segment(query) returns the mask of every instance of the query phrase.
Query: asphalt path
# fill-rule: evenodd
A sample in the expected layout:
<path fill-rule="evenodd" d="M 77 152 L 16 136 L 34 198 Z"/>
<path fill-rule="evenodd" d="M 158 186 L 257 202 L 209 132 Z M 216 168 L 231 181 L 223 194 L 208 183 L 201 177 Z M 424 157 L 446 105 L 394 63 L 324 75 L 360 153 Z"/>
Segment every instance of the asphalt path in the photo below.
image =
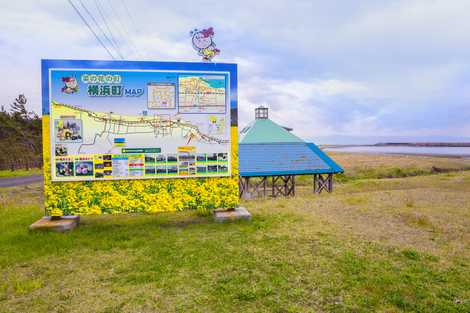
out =
<path fill-rule="evenodd" d="M 43 176 L 41 175 L 32 175 L 32 176 L 12 177 L 4 178 L 0 178 L 0 187 L 9 187 L 22 185 L 39 182 L 43 181 Z"/>

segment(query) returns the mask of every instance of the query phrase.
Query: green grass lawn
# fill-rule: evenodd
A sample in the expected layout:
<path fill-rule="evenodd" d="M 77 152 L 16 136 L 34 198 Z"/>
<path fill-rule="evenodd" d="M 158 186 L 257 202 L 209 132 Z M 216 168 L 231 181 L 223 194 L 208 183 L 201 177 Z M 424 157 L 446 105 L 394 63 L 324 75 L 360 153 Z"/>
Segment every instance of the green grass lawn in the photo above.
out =
<path fill-rule="evenodd" d="M 392 179 L 370 179 L 356 180 L 339 185 L 333 194 L 311 195 L 308 187 L 300 187 L 297 197 L 288 199 L 248 201 L 243 203 L 253 214 L 253 221 L 217 224 L 209 217 L 198 216 L 193 212 L 151 215 L 83 216 L 80 228 L 65 234 L 29 232 L 26 227 L 43 215 L 40 184 L 0 189 L 0 312 L 470 312 L 470 171 L 435 175 Z"/>
<path fill-rule="evenodd" d="M 38 175 L 42 174 L 42 169 L 34 168 L 27 170 L 23 169 L 13 170 L 15 171 L 7 170 L 0 170 L 0 179 L 3 178 L 14 177 L 25 176 Z"/>

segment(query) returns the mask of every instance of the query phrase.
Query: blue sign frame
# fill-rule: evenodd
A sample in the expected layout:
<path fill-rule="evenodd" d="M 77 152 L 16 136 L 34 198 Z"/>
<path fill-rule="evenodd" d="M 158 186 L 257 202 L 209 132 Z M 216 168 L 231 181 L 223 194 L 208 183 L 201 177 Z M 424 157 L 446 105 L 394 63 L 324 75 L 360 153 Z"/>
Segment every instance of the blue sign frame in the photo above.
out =
<path fill-rule="evenodd" d="M 237 115 L 238 102 L 237 87 L 238 83 L 237 78 L 237 64 L 229 63 L 177 62 L 132 61 L 86 60 L 70 60 L 48 59 L 43 59 L 41 62 L 42 84 L 42 115 L 49 115 L 49 106 L 50 102 L 49 87 L 49 69 L 53 68 L 86 69 L 99 69 L 140 70 L 145 70 L 198 71 L 230 72 L 230 96 L 231 120 L 231 126 L 237 126 L 238 122 Z"/>
<path fill-rule="evenodd" d="M 238 120 L 237 71 L 237 65 L 230 63 L 177 62 L 132 61 L 68 60 L 44 59 L 41 62 L 42 88 L 42 112 L 43 116 L 47 116 L 51 115 L 51 104 L 52 100 L 56 101 L 53 93 L 51 93 L 51 87 L 56 81 L 54 78 L 54 70 L 89 71 L 123 71 L 150 72 L 154 71 L 159 72 L 177 72 L 188 73 L 196 75 L 207 73 L 221 74 L 230 79 L 225 79 L 225 88 L 229 90 L 228 94 L 225 98 L 226 107 L 225 108 L 226 113 L 230 113 L 230 124 L 226 126 L 234 127 L 238 127 Z M 230 169 L 228 172 L 215 177 L 231 176 Z M 51 165 L 51 173 L 52 181 L 54 181 L 54 169 Z M 51 138 L 51 155 L 54 153 Z M 199 113 L 184 112 L 184 114 L 197 114 Z M 69 93 L 62 88 L 62 92 Z M 51 162 L 55 159 L 51 156 Z M 121 179 L 119 178 L 108 178 L 111 179 Z M 77 91 L 71 91 L 72 94 Z M 230 108 L 230 112 L 226 111 Z"/>

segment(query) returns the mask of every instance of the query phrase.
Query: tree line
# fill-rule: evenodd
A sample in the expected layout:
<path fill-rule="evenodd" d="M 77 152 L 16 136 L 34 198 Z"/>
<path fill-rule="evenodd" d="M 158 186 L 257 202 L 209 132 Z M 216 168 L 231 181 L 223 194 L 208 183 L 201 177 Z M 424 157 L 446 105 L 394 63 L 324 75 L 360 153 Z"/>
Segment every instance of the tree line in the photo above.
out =
<path fill-rule="evenodd" d="M 1 106 L 0 115 L 0 145 L 1 149 L 0 158 L 0 170 L 4 170 L 29 169 L 33 167 L 42 167 L 42 119 L 35 112 L 26 110 L 27 98 L 23 95 L 19 95 L 7 110 L 5 106 Z"/>

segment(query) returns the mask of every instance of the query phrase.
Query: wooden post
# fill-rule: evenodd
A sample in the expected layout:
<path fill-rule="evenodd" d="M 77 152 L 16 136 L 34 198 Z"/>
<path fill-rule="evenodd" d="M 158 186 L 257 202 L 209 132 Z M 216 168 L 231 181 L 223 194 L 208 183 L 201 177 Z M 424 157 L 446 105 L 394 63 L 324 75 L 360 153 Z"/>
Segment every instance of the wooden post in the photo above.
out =
<path fill-rule="evenodd" d="M 245 186 L 244 181 L 245 177 L 243 177 L 239 176 L 239 198 L 243 198 L 244 196 L 245 190 Z"/>
<path fill-rule="evenodd" d="M 264 178 L 263 176 L 263 197 L 266 197 L 267 195 L 266 188 L 267 190 L 267 179 L 269 179 L 265 176 Z"/>
<path fill-rule="evenodd" d="M 281 179 L 283 180 L 284 187 L 283 185 L 284 192 L 283 196 L 288 196 L 288 191 L 289 177 L 291 176 L 285 176 Z"/>
<path fill-rule="evenodd" d="M 256 177 L 261 179 L 253 185 L 253 194 L 256 194 L 256 197 L 266 197 L 266 191 L 267 177 L 265 176 L 261 177 Z"/>
<path fill-rule="evenodd" d="M 317 183 L 318 177 L 317 179 L 317 174 L 314 174 L 313 177 L 313 192 L 316 193 L 317 193 L 317 187 L 318 181 Z"/>
<path fill-rule="evenodd" d="M 242 198 L 246 199 L 250 198 L 250 177 L 239 177 L 239 197 Z"/>
<path fill-rule="evenodd" d="M 328 174 L 328 191 L 330 194 L 333 190 L 333 174 Z"/>
<path fill-rule="evenodd" d="M 296 175 L 292 175 L 292 195 L 295 196 L 296 181 L 295 177 L 296 179 Z"/>
<path fill-rule="evenodd" d="M 271 187 L 270 196 L 274 198 L 280 196 L 288 197 L 289 196 L 295 196 L 296 192 L 296 175 L 284 175 L 282 176 L 271 176 L 271 184 L 269 181 L 269 176 L 255 177 L 253 178 L 260 179 L 253 182 L 252 177 L 240 177 L 239 182 L 239 196 L 246 199 L 258 197 L 267 197 L 269 192 L 269 187 Z M 313 174 L 313 192 L 319 194 L 324 190 L 330 194 L 333 190 L 333 174 Z"/>
<path fill-rule="evenodd" d="M 272 190 L 272 195 L 271 195 L 274 199 L 275 195 L 275 176 L 272 176 L 272 188 L 271 192 Z"/>
<path fill-rule="evenodd" d="M 245 184 L 246 189 L 245 191 L 246 197 L 250 198 L 251 197 L 250 186 L 250 177 L 246 177 Z"/>
<path fill-rule="evenodd" d="M 326 177 L 321 174 L 315 174 L 314 177 L 314 193 L 318 193 L 319 194 L 324 190 L 328 191 L 326 192 L 331 192 L 332 190 L 332 174 L 328 174 Z"/>

